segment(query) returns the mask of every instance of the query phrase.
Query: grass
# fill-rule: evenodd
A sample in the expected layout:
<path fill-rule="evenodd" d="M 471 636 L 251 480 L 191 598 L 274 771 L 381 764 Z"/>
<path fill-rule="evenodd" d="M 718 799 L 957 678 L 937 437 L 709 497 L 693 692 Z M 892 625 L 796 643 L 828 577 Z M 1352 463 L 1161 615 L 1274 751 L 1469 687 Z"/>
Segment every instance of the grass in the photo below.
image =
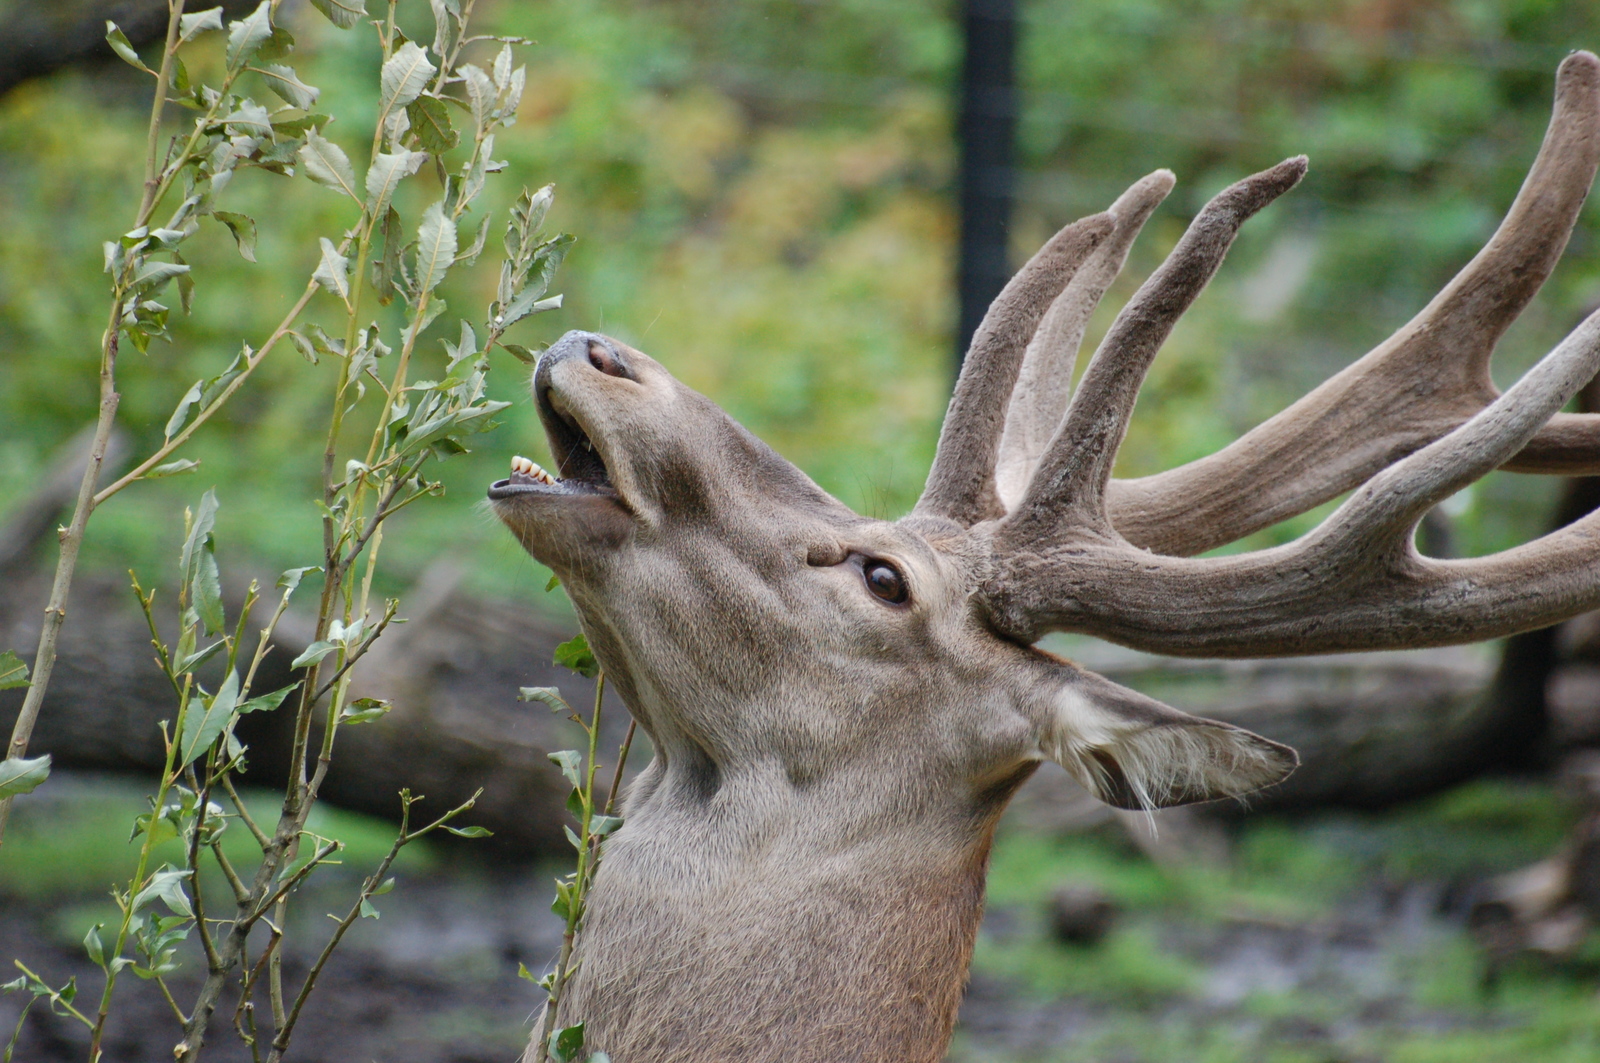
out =
<path fill-rule="evenodd" d="M 110 777 L 61 775 L 48 790 L 19 802 L 5 840 L 6 859 L 0 862 L 0 897 L 36 904 L 57 903 L 52 923 L 66 942 L 81 939 L 85 925 L 113 919 L 114 910 L 107 894 L 114 884 L 124 888 L 137 863 L 141 840 L 130 837 L 135 818 L 149 808 L 147 793 L 132 781 Z M 341 870 L 352 877 L 363 874 L 386 854 L 395 834 L 391 824 L 319 804 L 307 825 L 310 832 L 345 842 Z M 259 860 L 259 850 L 243 824 L 232 818 L 222 836 L 224 852 L 246 878 Z M 263 790 L 243 794 L 254 818 L 266 829 L 275 822 L 279 800 Z M 424 842 L 405 848 L 394 866 L 397 872 L 425 871 L 436 861 Z M 181 841 L 169 838 L 154 849 L 152 867 L 181 862 Z M 219 871 L 205 876 L 207 894 L 216 906 L 227 894 Z"/>
<path fill-rule="evenodd" d="M 991 861 L 989 920 L 974 957 L 974 978 L 1003 987 L 1001 1035 L 991 1014 L 973 1025 L 984 1033 L 958 1032 L 951 1063 L 1377 1063 L 1459 1063 L 1600 1060 L 1600 935 L 1592 935 L 1580 954 L 1560 963 L 1526 961 L 1511 965 L 1490 990 L 1482 958 L 1449 899 L 1474 882 L 1547 856 L 1564 840 L 1579 814 L 1548 784 L 1485 780 L 1387 814 L 1332 813 L 1306 818 L 1254 817 L 1237 826 L 1231 866 L 1157 869 L 1113 829 L 1055 838 L 1017 832 L 1001 833 Z M 1061 945 L 1048 936 L 1043 905 L 1056 886 L 1068 883 L 1095 885 L 1118 903 L 1123 913 L 1103 943 L 1087 947 Z"/>
<path fill-rule="evenodd" d="M 1578 815 L 1550 785 L 1481 781 L 1417 805 L 1381 815 L 1334 813 L 1305 818 L 1253 817 L 1237 825 L 1231 866 L 1157 869 L 1113 829 L 1056 837 L 1014 831 L 1001 833 L 990 866 L 990 920 L 979 943 L 973 969 L 986 998 L 1002 1000 L 1001 1023 L 958 1032 L 950 1063 L 1577 1063 L 1600 1059 L 1600 935 L 1563 964 L 1516 962 L 1487 990 L 1482 958 L 1454 912 L 1396 918 L 1393 897 L 1445 897 L 1462 885 L 1543 858 L 1564 839 Z M 145 798 L 135 785 L 111 778 L 63 778 L 51 791 L 19 804 L 0 874 L 0 896 L 49 909 L 53 937 L 73 948 L 88 924 L 110 918 L 106 890 L 129 875 L 138 850 L 127 837 Z M 1105 942 L 1093 947 L 1059 946 L 1047 934 L 1043 902 L 1066 882 L 1097 885 L 1120 904 L 1123 915 Z M 363 872 L 388 848 L 391 826 L 325 807 L 311 829 L 346 841 L 346 876 Z M 403 853 L 403 871 L 444 870 L 438 856 L 421 848 Z M 225 835 L 230 856 L 246 864 L 253 845 L 237 823 Z M 257 814 L 271 818 L 273 801 L 259 793 L 249 797 Z M 172 841 L 156 857 L 175 857 Z"/>

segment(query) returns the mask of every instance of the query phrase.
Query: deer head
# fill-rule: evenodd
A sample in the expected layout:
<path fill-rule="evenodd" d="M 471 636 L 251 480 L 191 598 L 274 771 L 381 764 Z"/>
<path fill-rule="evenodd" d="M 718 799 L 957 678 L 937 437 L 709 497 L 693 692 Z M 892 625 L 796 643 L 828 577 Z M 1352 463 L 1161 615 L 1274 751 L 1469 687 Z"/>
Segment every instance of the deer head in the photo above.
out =
<path fill-rule="evenodd" d="M 1032 647 L 1046 631 L 1079 631 L 1168 655 L 1262 656 L 1467 642 L 1547 624 L 1600 604 L 1600 515 L 1498 556 L 1446 562 L 1418 555 L 1412 533 L 1427 509 L 1495 467 L 1568 472 L 1600 469 L 1600 424 L 1558 411 L 1600 366 L 1600 315 L 1592 317 L 1502 396 L 1486 369 L 1493 345 L 1555 266 L 1600 160 L 1600 60 L 1577 52 L 1560 67 L 1554 120 L 1525 186 L 1490 244 L 1413 321 L 1344 372 L 1218 454 L 1144 480 L 1110 478 L 1142 378 L 1170 329 L 1215 272 L 1242 222 L 1300 181 L 1307 162 L 1292 158 L 1219 193 L 1116 319 L 1072 392 L 1073 369 L 1088 319 L 1174 177 L 1162 170 L 1139 181 L 1106 212 L 1065 227 L 1009 282 L 976 334 L 952 399 L 924 494 L 911 514 L 892 523 L 858 516 L 648 356 L 604 335 L 570 332 L 540 358 L 532 387 L 560 478 L 520 458 L 489 497 L 529 552 L 559 573 L 606 673 L 655 744 L 656 758 L 634 786 L 598 880 L 565 1021 L 586 1020 L 591 1044 L 622 1060 L 937 1060 L 947 1041 L 977 921 L 989 838 L 1004 803 L 1044 758 L 1057 762 L 1104 802 L 1143 809 L 1242 795 L 1285 778 L 1297 762 L 1290 749 L 1223 723 L 1194 718 Z M 1354 489 L 1354 494 L 1316 530 L 1287 546 L 1224 557 L 1192 557 Z"/>

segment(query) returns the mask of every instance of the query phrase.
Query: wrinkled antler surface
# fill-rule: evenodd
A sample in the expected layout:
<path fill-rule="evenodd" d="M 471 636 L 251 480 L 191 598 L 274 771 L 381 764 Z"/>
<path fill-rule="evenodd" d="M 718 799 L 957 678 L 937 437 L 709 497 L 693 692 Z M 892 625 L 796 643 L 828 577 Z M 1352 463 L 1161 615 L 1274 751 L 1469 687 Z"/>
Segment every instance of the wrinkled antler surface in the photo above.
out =
<path fill-rule="evenodd" d="M 1377 348 L 1273 418 L 1218 453 L 1173 470 L 1112 485 L 1109 508 L 1113 523 L 1129 541 L 1164 554 L 1196 554 L 1300 513 L 1357 486 L 1390 463 L 1452 430 L 1496 398 L 1489 372 L 1489 358 L 1501 336 L 1539 290 L 1561 256 L 1600 163 L 1600 67 L 1591 53 L 1570 56 L 1558 71 L 1554 111 L 1541 150 L 1506 218 L 1486 246 L 1426 308 Z M 1600 416 L 1557 414 L 1504 467 L 1517 471 L 1574 475 L 1600 473 Z"/>
<path fill-rule="evenodd" d="M 1504 395 L 1497 395 L 1487 368 L 1494 344 L 1555 267 L 1600 161 L 1600 63 L 1590 53 L 1574 53 L 1558 73 L 1555 112 L 1541 152 L 1508 216 L 1484 250 L 1413 320 L 1361 360 L 1222 452 L 1158 476 L 1113 483 L 1109 476 L 1141 383 L 1162 341 L 1216 270 L 1243 221 L 1300 180 L 1306 160 L 1295 158 L 1225 189 L 1204 208 L 1162 267 L 1141 287 L 1107 333 L 1024 493 L 989 530 L 997 570 L 979 595 L 996 630 L 1027 643 L 1049 629 L 1085 631 L 1150 651 L 1181 655 L 1260 656 L 1455 643 L 1510 634 L 1600 605 L 1600 518 L 1587 519 L 1528 545 L 1487 558 L 1451 562 L 1423 558 L 1412 545 L 1416 525 L 1428 509 L 1496 467 L 1563 472 L 1600 469 L 1600 418 L 1557 413 L 1600 368 L 1600 316 L 1590 318 Z M 1198 561 L 1185 557 L 1298 513 L 1353 487 L 1356 493 L 1312 533 L 1282 548 Z M 939 512 L 965 524 L 982 506 L 945 504 Z M 951 421 L 972 414 L 952 403 Z"/>

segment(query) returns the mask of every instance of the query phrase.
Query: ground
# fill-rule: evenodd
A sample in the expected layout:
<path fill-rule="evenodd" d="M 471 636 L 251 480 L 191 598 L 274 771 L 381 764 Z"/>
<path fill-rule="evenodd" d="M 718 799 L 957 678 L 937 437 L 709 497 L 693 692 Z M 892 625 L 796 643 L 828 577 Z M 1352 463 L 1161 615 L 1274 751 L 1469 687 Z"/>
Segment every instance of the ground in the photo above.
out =
<path fill-rule="evenodd" d="M 1561 963 L 1517 961 L 1492 976 L 1465 928 L 1465 913 L 1486 877 L 1541 857 L 1558 845 L 1574 814 L 1547 783 L 1485 781 L 1388 815 L 1329 814 L 1302 818 L 1248 817 L 1235 824 L 1232 866 L 1158 870 L 1111 825 L 1060 837 L 1009 827 L 995 846 L 989 907 L 950 1063 L 1257 1063 L 1520 1063 L 1600 1060 L 1600 946 Z M 308 1063 L 512 1063 L 539 1001 L 536 988 L 516 976 L 519 962 L 537 968 L 555 952 L 561 928 L 548 911 L 550 869 L 478 868 L 460 847 L 419 853 L 401 864 L 397 888 L 379 900 L 380 918 L 360 921 L 325 973 L 288 1057 Z M 20 960 L 55 983 L 78 976 L 80 1008 L 98 1004 L 101 982 L 80 945 L 87 926 L 111 918 L 104 887 L 132 861 L 127 828 L 139 805 L 138 792 L 122 781 L 62 777 L 19 807 L 0 870 L 0 958 Z M 322 914 L 346 908 L 354 881 L 386 846 L 386 826 L 332 814 L 316 826 L 350 842 L 347 867 L 299 897 L 285 981 L 294 987 L 331 924 Z M 168 1060 L 177 1037 L 173 1016 L 153 984 L 125 976 L 118 986 L 106 1058 L 117 1063 Z M 1122 913 L 1109 935 L 1096 946 L 1059 945 L 1047 934 L 1044 900 L 1063 883 L 1095 886 L 1117 901 Z M 22 1026 L 16 1061 L 83 1060 L 87 1041 L 76 1025 L 36 1008 Z M 226 1062 L 250 1058 L 225 1029 L 234 1007 L 225 1002 L 206 1059 Z M 192 996 L 197 965 L 192 958 L 172 983 L 180 1002 Z M 0 996 L 0 1020 L 8 1037 L 22 1000 Z"/>

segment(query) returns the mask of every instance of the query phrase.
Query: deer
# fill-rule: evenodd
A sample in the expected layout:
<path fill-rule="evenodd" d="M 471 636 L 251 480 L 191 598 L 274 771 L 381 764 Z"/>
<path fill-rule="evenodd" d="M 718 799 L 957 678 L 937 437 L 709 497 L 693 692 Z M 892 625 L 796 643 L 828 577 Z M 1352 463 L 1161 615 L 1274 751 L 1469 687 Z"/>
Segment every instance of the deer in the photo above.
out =
<path fill-rule="evenodd" d="M 1413 539 L 1425 512 L 1493 469 L 1566 474 L 1600 472 L 1600 417 L 1559 411 L 1600 368 L 1600 312 L 1590 317 L 1502 394 L 1489 377 L 1490 353 L 1560 259 L 1600 161 L 1600 59 L 1575 51 L 1558 69 L 1552 120 L 1522 189 L 1488 244 L 1413 319 L 1360 359 L 1217 453 L 1152 476 L 1111 477 L 1144 374 L 1175 323 L 1214 275 L 1242 223 L 1302 180 L 1308 161 L 1293 157 L 1216 194 L 1117 316 L 1072 387 L 1085 329 L 1144 223 L 1175 184 L 1165 169 L 1138 180 L 1108 210 L 1065 226 L 1024 265 L 993 302 L 967 351 L 919 502 L 898 521 L 861 517 L 648 355 L 601 333 L 572 330 L 540 355 L 531 390 L 557 473 L 522 458 L 488 492 L 495 515 L 566 587 L 592 650 L 655 751 L 624 796 L 622 828 L 606 842 L 561 1011 L 617 1063 L 928 1063 L 942 1058 L 952 1034 L 983 907 L 988 850 L 1007 800 L 1048 759 L 1113 807 L 1146 810 L 1240 797 L 1282 781 L 1298 764 L 1293 749 L 1225 723 L 1191 716 L 1035 647 L 1046 632 L 1079 632 L 1158 655 L 1260 657 L 1468 643 L 1544 626 L 1600 606 L 1600 513 L 1500 554 L 1452 561 L 1422 556 Z M 1350 492 L 1318 527 L 1286 545 L 1221 556 L 1197 556 Z"/>

